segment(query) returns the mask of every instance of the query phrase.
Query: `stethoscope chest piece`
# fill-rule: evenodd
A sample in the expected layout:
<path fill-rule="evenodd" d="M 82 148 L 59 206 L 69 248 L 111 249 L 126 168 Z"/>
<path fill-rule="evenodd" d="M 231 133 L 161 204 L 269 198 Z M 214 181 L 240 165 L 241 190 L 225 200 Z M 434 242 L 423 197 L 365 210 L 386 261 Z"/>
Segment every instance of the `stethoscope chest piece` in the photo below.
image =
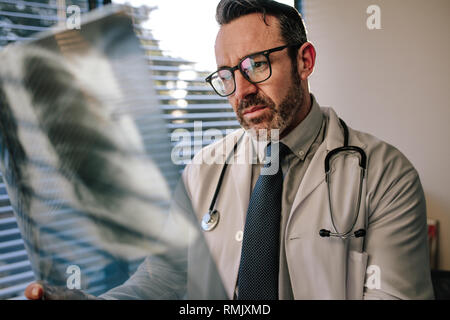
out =
<path fill-rule="evenodd" d="M 201 226 L 204 231 L 210 231 L 214 229 L 217 225 L 218 224 L 220 215 L 218 211 L 214 209 L 215 210 L 209 211 L 204 215 L 201 222 Z"/>

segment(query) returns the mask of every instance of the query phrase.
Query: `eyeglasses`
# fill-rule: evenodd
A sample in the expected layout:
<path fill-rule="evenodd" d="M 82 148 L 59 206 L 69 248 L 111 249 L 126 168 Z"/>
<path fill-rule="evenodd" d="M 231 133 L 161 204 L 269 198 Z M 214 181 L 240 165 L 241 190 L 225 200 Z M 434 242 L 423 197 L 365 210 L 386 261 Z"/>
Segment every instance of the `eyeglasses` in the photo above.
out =
<path fill-rule="evenodd" d="M 242 58 L 236 66 L 232 67 L 222 67 L 207 77 L 205 81 L 209 83 L 218 95 L 225 97 L 234 93 L 236 89 L 236 85 L 235 81 L 234 72 L 239 69 L 244 78 L 253 84 L 260 83 L 270 78 L 272 72 L 269 54 L 290 47 L 301 47 L 297 44 L 295 45 L 286 45 L 251 54 Z"/>

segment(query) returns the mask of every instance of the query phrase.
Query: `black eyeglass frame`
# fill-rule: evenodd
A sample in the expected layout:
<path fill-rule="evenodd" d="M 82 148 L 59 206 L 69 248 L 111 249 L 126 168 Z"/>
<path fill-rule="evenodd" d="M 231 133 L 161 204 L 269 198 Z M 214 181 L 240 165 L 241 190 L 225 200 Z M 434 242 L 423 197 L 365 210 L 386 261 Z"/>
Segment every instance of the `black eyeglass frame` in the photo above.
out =
<path fill-rule="evenodd" d="M 296 47 L 300 48 L 301 44 L 297 44 L 293 45 L 285 45 L 266 50 L 253 53 L 246 56 L 241 59 L 237 65 L 233 67 L 229 67 L 225 66 L 220 68 L 211 74 L 207 77 L 206 77 L 205 81 L 208 82 L 217 94 L 222 97 L 226 97 L 233 94 L 236 89 L 236 83 L 234 73 L 238 69 L 246 80 L 253 84 L 261 83 L 267 80 L 271 77 L 272 73 L 271 62 L 269 57 L 270 53 L 280 51 L 290 47 Z M 241 65 L 244 60 L 248 58 L 256 55 L 260 55 L 260 54 L 265 56 L 268 62 L 269 66 L 269 73 L 268 77 L 262 80 L 258 81 L 252 81 L 244 71 L 242 70 Z M 234 88 L 232 92 L 228 94 L 224 95 L 221 94 L 216 90 L 211 81 L 213 75 L 222 70 L 229 70 L 232 75 L 234 84 Z"/>

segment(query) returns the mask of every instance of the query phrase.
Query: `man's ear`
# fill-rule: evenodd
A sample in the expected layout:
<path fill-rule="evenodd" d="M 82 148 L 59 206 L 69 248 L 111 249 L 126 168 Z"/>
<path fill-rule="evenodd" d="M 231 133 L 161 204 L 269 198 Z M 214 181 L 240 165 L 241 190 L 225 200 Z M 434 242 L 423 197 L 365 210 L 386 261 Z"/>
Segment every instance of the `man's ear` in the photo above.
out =
<path fill-rule="evenodd" d="M 314 69 L 316 56 L 316 52 L 313 44 L 309 42 L 305 42 L 299 49 L 297 55 L 297 63 L 298 73 L 301 79 L 302 80 L 306 80 L 312 73 Z"/>

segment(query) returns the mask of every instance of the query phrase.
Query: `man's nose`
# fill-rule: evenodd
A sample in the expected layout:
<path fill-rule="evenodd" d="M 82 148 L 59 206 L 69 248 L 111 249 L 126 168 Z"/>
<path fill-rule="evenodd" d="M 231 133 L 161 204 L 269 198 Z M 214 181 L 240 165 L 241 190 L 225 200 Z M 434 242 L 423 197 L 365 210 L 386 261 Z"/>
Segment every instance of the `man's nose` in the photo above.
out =
<path fill-rule="evenodd" d="M 255 94 L 258 90 L 257 86 L 248 81 L 238 70 L 235 74 L 235 79 L 236 89 L 234 94 L 236 99 L 240 100 L 245 99 L 248 95 Z"/>

